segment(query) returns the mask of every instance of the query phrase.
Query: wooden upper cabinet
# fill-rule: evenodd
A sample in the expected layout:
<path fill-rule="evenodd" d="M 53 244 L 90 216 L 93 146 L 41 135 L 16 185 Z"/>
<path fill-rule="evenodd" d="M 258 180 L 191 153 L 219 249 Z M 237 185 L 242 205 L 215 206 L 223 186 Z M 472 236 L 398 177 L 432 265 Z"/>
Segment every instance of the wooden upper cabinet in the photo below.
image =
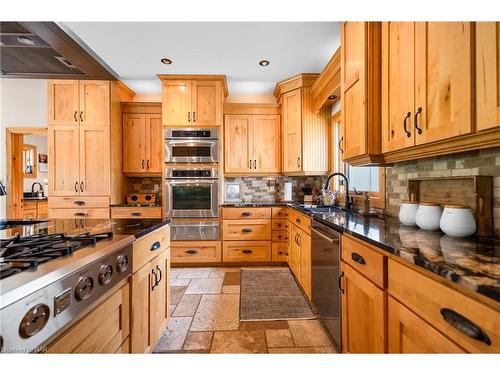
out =
<path fill-rule="evenodd" d="M 226 173 L 245 173 L 250 172 L 251 165 L 250 167 L 251 160 L 250 149 L 251 149 L 250 142 L 252 122 L 253 115 L 225 115 L 224 134 L 224 154 L 225 152 L 224 167 Z"/>
<path fill-rule="evenodd" d="M 500 22 L 476 22 L 476 78 L 476 130 L 480 131 L 498 127 L 500 126 Z"/>
<path fill-rule="evenodd" d="M 300 237 L 299 236 L 300 252 L 300 282 L 305 292 L 307 297 L 311 300 L 312 296 L 312 269 L 311 246 L 311 236 L 304 232 L 303 230 L 299 229 Z"/>
<path fill-rule="evenodd" d="M 123 114 L 123 172 L 127 173 L 146 172 L 146 130 L 145 114 Z"/>
<path fill-rule="evenodd" d="M 280 170 L 280 115 L 254 115 L 253 117 L 251 143 L 254 163 L 252 166 L 257 173 L 278 173 Z"/>
<path fill-rule="evenodd" d="M 387 339 L 386 334 L 387 293 L 378 287 L 358 272 L 345 263 L 341 261 L 341 268 L 343 273 L 341 286 L 343 290 L 342 299 L 342 351 L 345 353 L 382 353 L 386 352 Z"/>
<path fill-rule="evenodd" d="M 86 81 L 79 81 L 79 118 L 81 125 L 88 126 L 110 126 L 110 85 L 109 81 Z"/>
<path fill-rule="evenodd" d="M 414 126 L 414 109 L 415 99 L 414 80 L 415 58 L 415 22 L 384 22 L 382 26 L 382 48 L 383 52 L 382 61 L 382 90 L 384 99 L 382 107 L 382 144 L 384 152 L 392 151 L 413 146 L 415 142 L 414 135 L 415 131 Z"/>
<path fill-rule="evenodd" d="M 343 22 L 341 30 L 341 72 L 342 120 L 344 132 L 344 150 L 343 159 L 353 165 L 373 164 L 382 161 L 381 152 L 380 107 L 380 75 L 381 26 L 380 22 Z"/>
<path fill-rule="evenodd" d="M 223 113 L 222 92 L 221 83 L 218 81 L 193 81 L 192 86 L 192 122 L 194 126 L 214 126 L 221 125 L 223 120 L 222 117 Z"/>
<path fill-rule="evenodd" d="M 147 158 L 146 165 L 148 173 L 161 173 L 163 164 L 163 127 L 161 121 L 161 115 L 153 114 L 149 114 L 145 116 L 146 122 L 146 132 Z"/>
<path fill-rule="evenodd" d="M 470 22 L 418 22 L 415 26 L 415 107 L 412 113 L 415 117 L 416 145 L 424 144 L 470 133 L 473 129 L 472 125 L 473 93 L 473 78 L 472 27 Z"/>
<path fill-rule="evenodd" d="M 163 82 L 162 105 L 162 119 L 163 125 L 185 125 L 189 126 L 193 125 L 191 121 L 192 120 L 191 107 L 192 81 L 187 80 L 169 80 Z"/>
<path fill-rule="evenodd" d="M 87 196 L 110 196 L 110 129 L 100 126 L 85 126 L 80 128 L 80 149 L 79 161 L 80 183 L 80 195 Z"/>
<path fill-rule="evenodd" d="M 49 180 L 49 196 L 70 196 L 79 194 L 79 150 L 80 146 L 79 141 L 79 127 L 59 126 L 51 126 L 48 128 Z"/>
<path fill-rule="evenodd" d="M 283 172 L 298 172 L 302 170 L 302 131 L 301 108 L 301 89 L 299 88 L 283 94 L 282 101 L 283 125 Z"/>
<path fill-rule="evenodd" d="M 48 80 L 48 125 L 60 125 L 69 126 L 78 125 L 79 121 L 79 81 L 75 80 Z"/>

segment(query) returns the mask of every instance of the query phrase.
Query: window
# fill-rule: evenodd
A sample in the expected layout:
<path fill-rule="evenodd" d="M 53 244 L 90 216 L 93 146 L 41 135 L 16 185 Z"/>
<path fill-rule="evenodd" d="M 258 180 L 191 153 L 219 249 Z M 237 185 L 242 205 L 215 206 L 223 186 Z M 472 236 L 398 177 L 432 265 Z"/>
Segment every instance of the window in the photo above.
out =
<path fill-rule="evenodd" d="M 380 167 L 355 167 L 348 165 L 347 177 L 348 177 L 351 191 L 354 191 L 355 189 L 359 191 L 378 192 L 380 191 Z"/>

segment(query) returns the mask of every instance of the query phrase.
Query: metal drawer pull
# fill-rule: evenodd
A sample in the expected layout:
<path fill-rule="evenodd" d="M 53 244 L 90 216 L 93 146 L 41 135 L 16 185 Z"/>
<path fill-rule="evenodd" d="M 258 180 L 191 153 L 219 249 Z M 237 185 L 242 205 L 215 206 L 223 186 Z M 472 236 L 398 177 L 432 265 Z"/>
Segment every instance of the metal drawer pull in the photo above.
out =
<path fill-rule="evenodd" d="M 296 223 L 299 223 L 300 225 L 300 221 L 301 222 L 299 218 L 296 218 Z"/>
<path fill-rule="evenodd" d="M 351 255 L 352 260 L 360 264 L 366 264 L 366 262 L 364 258 L 359 254 L 355 252 L 354 251 Z"/>
<path fill-rule="evenodd" d="M 423 131 L 418 125 L 418 115 L 422 113 L 422 107 L 419 107 L 416 112 L 414 116 L 414 125 L 419 135 L 422 134 L 422 130 Z"/>
<path fill-rule="evenodd" d="M 411 137 L 411 133 L 407 130 L 407 121 L 411 116 L 411 112 L 407 112 L 407 113 L 404 119 L 403 124 L 403 128 L 405 132 L 407 137 Z"/>
<path fill-rule="evenodd" d="M 150 247 L 150 251 L 154 251 L 160 248 L 161 246 L 160 242 L 158 241 L 154 242 Z"/>
<path fill-rule="evenodd" d="M 195 249 L 189 249 L 191 250 L 186 250 L 185 253 L 192 255 L 194 255 L 198 253 L 199 252 Z"/>
<path fill-rule="evenodd" d="M 78 121 L 77 116 L 77 111 L 75 111 L 74 114 L 74 121 L 77 122 Z"/>
<path fill-rule="evenodd" d="M 81 111 L 80 114 L 80 121 L 83 122 L 84 121 L 83 118 L 83 111 Z"/>
<path fill-rule="evenodd" d="M 253 253 L 253 251 L 249 249 L 242 250 L 242 253 L 245 254 L 249 254 Z"/>
<path fill-rule="evenodd" d="M 156 285 L 157 285 L 161 282 L 162 278 L 162 272 L 160 268 L 159 269 L 158 265 L 156 265 L 156 269 L 158 270 L 159 274 L 159 278 Z"/>
<path fill-rule="evenodd" d="M 341 273 L 338 279 L 338 285 L 339 289 L 343 295 L 344 293 L 345 295 L 345 292 L 343 288 L 342 287 L 342 279 L 344 276 L 344 272 L 341 272 Z"/>
<path fill-rule="evenodd" d="M 189 110 L 188 113 L 188 122 L 191 122 L 191 116 Z"/>
<path fill-rule="evenodd" d="M 80 183 L 80 191 L 83 192 L 84 192 L 84 184 L 82 180 Z"/>
<path fill-rule="evenodd" d="M 157 285 L 158 283 L 158 278 L 157 274 L 156 274 L 154 269 L 150 272 L 152 272 L 154 282 L 153 280 L 152 285 L 151 291 L 152 289 L 152 292 Z"/>
<path fill-rule="evenodd" d="M 247 233 L 249 233 L 253 231 L 252 228 L 244 228 L 243 227 L 242 232 Z"/>
<path fill-rule="evenodd" d="M 140 212 L 133 212 L 132 211 L 131 216 L 142 216 L 142 213 Z"/>
<path fill-rule="evenodd" d="M 74 201 L 74 204 L 80 206 L 86 205 L 85 204 L 85 202 L 80 200 L 76 201 Z"/>
<path fill-rule="evenodd" d="M 193 122 L 196 122 L 196 113 L 194 110 L 193 115 Z"/>
<path fill-rule="evenodd" d="M 241 216 L 247 216 L 245 217 L 252 216 L 252 212 L 243 212 L 242 211 Z"/>
<path fill-rule="evenodd" d="M 458 313 L 452 310 L 447 308 L 442 308 L 440 312 L 444 320 L 459 331 L 468 336 L 476 340 L 481 341 L 488 345 L 491 345 L 491 341 L 487 334 L 481 328 L 471 321 L 465 317 Z"/>
<path fill-rule="evenodd" d="M 75 187 L 74 185 L 75 192 L 78 192 L 78 182 L 75 182 Z"/>
<path fill-rule="evenodd" d="M 344 151 L 342 147 L 342 143 L 344 139 L 344 137 L 341 137 L 341 138 L 338 143 L 338 147 L 341 153 L 343 154 Z"/>

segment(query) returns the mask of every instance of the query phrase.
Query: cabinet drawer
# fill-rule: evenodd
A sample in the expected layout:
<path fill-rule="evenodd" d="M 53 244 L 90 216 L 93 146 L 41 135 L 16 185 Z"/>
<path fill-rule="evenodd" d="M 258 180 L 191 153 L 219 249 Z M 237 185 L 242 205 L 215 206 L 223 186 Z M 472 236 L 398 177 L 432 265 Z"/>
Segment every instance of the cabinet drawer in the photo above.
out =
<path fill-rule="evenodd" d="M 177 241 L 171 243 L 171 263 L 190 263 L 213 262 L 222 262 L 221 245 L 220 241 Z"/>
<path fill-rule="evenodd" d="M 272 230 L 275 231 L 287 230 L 290 228 L 290 224 L 288 220 L 284 219 L 273 219 L 272 222 Z"/>
<path fill-rule="evenodd" d="M 421 273 L 390 259 L 388 263 L 388 290 L 390 294 L 441 332 L 469 352 L 494 353 L 500 352 L 500 316 L 499 311 L 483 304 Z M 479 339 L 474 339 L 455 327 L 461 323 L 462 330 L 472 326 L 475 331 L 478 327 L 482 332 L 477 336 L 489 337 L 490 345 Z M 458 323 L 447 323 L 453 320 Z"/>
<path fill-rule="evenodd" d="M 288 219 L 289 215 L 289 208 L 287 207 L 272 207 L 272 218 L 275 219 Z"/>
<path fill-rule="evenodd" d="M 110 201 L 109 196 L 97 196 L 93 197 L 77 196 L 68 196 L 66 197 L 49 197 L 48 200 L 49 208 L 100 208 L 109 207 Z"/>
<path fill-rule="evenodd" d="M 361 273 L 381 288 L 385 288 L 386 282 L 386 270 L 387 258 L 364 244 L 344 235 L 342 238 L 342 260 Z"/>
<path fill-rule="evenodd" d="M 271 240 L 271 220 L 223 220 L 223 236 L 224 240 Z"/>
<path fill-rule="evenodd" d="M 37 202 L 37 212 L 38 216 L 45 215 L 49 214 L 48 213 L 48 202 L 46 201 L 44 202 Z"/>
<path fill-rule="evenodd" d="M 272 246 L 272 261 L 275 262 L 287 262 L 288 260 L 288 253 L 289 245 L 286 243 L 273 243 Z"/>
<path fill-rule="evenodd" d="M 111 207 L 111 218 L 161 218 L 161 211 L 162 211 L 161 207 Z"/>
<path fill-rule="evenodd" d="M 66 208 L 68 209 L 58 208 L 50 208 L 49 211 L 49 217 L 52 219 L 66 219 L 70 218 L 103 219 L 109 219 L 110 215 L 110 212 L 108 208 L 88 208 L 74 209 Z"/>
<path fill-rule="evenodd" d="M 223 207 L 222 211 L 222 215 L 223 219 L 271 219 L 271 207 Z"/>
<path fill-rule="evenodd" d="M 134 273 L 140 269 L 144 265 L 168 248 L 170 245 L 170 226 L 164 226 L 136 240 L 133 244 L 133 261 L 132 272 Z"/>
<path fill-rule="evenodd" d="M 310 226 L 311 224 L 311 218 L 296 211 L 292 210 L 290 212 L 289 218 L 290 222 L 294 224 L 308 234 L 311 234 Z"/>
<path fill-rule="evenodd" d="M 271 241 L 224 241 L 223 246 L 223 262 L 267 262 L 271 261 Z"/>
<path fill-rule="evenodd" d="M 272 234 L 272 241 L 275 242 L 284 242 L 288 243 L 290 235 L 289 236 L 289 231 L 273 231 Z"/>

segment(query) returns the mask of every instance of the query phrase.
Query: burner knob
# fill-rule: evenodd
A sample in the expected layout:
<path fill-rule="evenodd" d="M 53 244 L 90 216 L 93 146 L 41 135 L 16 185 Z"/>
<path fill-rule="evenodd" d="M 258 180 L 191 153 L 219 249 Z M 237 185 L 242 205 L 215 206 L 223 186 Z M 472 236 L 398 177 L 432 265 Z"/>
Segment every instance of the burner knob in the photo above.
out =
<path fill-rule="evenodd" d="M 93 283 L 94 285 L 93 279 L 90 277 L 81 277 L 78 282 L 75 289 L 75 295 L 76 299 L 80 301 L 89 298 L 90 295 L 93 288 Z"/>
<path fill-rule="evenodd" d="M 34 335 L 43 329 L 47 322 L 49 318 L 49 307 L 44 304 L 38 304 L 29 310 L 24 316 L 20 324 L 19 333 L 22 338 L 28 338 Z"/>
<path fill-rule="evenodd" d="M 117 257 L 117 268 L 120 273 L 122 273 L 126 271 L 128 267 L 128 257 L 125 255 L 121 255 Z"/>
<path fill-rule="evenodd" d="M 99 280 L 100 284 L 105 285 L 110 283 L 112 278 L 113 270 L 113 269 L 111 265 L 102 265 L 100 271 L 99 276 Z"/>

